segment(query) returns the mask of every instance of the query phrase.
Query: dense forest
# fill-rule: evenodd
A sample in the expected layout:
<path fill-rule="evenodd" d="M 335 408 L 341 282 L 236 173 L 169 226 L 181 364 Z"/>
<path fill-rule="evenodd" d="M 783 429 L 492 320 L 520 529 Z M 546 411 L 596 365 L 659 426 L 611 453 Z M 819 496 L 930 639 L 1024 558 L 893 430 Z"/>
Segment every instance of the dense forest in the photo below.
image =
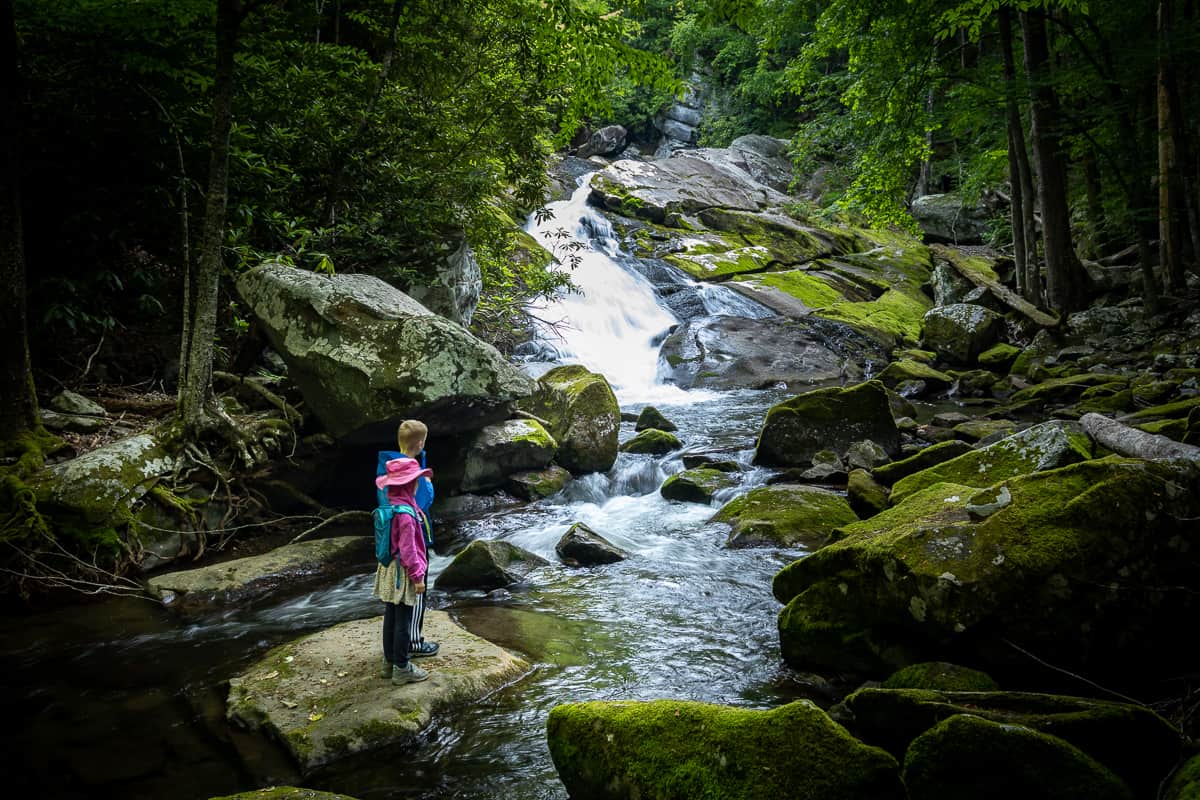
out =
<path fill-rule="evenodd" d="M 764 133 L 788 139 L 801 180 L 820 176 L 814 212 L 915 231 L 909 207 L 919 195 L 952 191 L 991 210 L 991 245 L 1012 255 L 1017 292 L 1052 313 L 1076 311 L 1090 302 L 1086 262 L 1126 250 L 1140 266 L 1141 301 L 1151 310 L 1177 301 L 1200 251 L 1200 125 L 1195 88 L 1200 80 L 1195 2 L 1080 2 L 757 0 L 615 3 L 598 0 L 474 0 L 453 4 L 408 0 L 3 0 L 3 201 L 0 207 L 0 259 L 6 291 L 0 434 L 4 449 L 5 541 L 48 535 L 20 482 L 58 445 L 39 426 L 38 405 L 61 388 L 124 386 L 173 397 L 183 436 L 240 439 L 214 400 L 214 374 L 245 373 L 262 348 L 229 286 L 236 274 L 269 258 L 324 273 L 370 273 L 403 288 L 421 284 L 439 258 L 467 242 L 481 266 L 484 287 L 473 330 L 508 348 L 521 341 L 526 303 L 570 286 L 569 268 L 513 256 L 519 223 L 543 203 L 547 159 L 579 142 L 577 133 L 615 122 L 650 144 L 659 112 L 689 80 L 713 93 L 700 125 L 700 144 L 721 145 L 744 133 Z"/>

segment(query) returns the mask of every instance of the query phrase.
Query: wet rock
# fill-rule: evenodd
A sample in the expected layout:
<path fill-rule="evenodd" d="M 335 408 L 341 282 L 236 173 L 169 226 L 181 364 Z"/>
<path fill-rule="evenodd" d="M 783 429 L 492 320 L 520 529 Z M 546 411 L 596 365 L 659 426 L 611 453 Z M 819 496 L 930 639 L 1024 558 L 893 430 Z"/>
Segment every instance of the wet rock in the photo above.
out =
<path fill-rule="evenodd" d="M 457 627 L 444 611 L 426 610 L 423 629 L 427 639 L 439 641 L 440 653 L 421 662 L 431 675 L 427 681 L 397 687 L 379 677 L 381 616 L 344 623 L 274 648 L 243 673 L 230 679 L 228 718 L 236 724 L 271 735 L 285 747 L 306 775 L 319 767 L 361 752 L 415 743 L 417 735 L 430 726 L 436 711 L 478 700 L 529 670 L 529 665 L 516 656 Z"/>
<path fill-rule="evenodd" d="M 979 354 L 994 344 L 1001 331 L 1001 317 L 993 312 L 980 306 L 964 304 L 931 308 L 925 315 L 923 321 L 922 346 L 938 353 L 940 357 L 954 364 L 969 365 L 974 363 Z"/>
<path fill-rule="evenodd" d="M 503 588 L 523 581 L 532 570 L 550 563 L 545 559 L 509 542 L 498 540 L 475 540 L 459 553 L 435 580 L 436 588 L 445 590 L 478 589 L 486 591 Z"/>
<path fill-rule="evenodd" d="M 890 456 L 899 453 L 899 432 L 895 425 L 885 388 L 876 380 L 844 389 L 832 388 L 814 390 L 773 406 L 768 412 L 756 446 L 754 463 L 771 466 L 805 466 L 816 452 L 829 448 L 842 452 L 855 442 L 868 439 L 880 445 Z"/>
<path fill-rule="evenodd" d="M 904 799 L 894 758 L 880 750 L 859 743 L 810 701 L 798 701 L 767 711 L 734 708 L 673 699 L 647 702 L 607 701 L 560 705 L 552 709 L 547 724 L 548 743 L 553 762 L 570 796 L 622 800 L 641 797 L 674 800 L 696 797 L 701 790 L 714 797 L 768 800 L 790 797 Z"/>
<path fill-rule="evenodd" d="M 549 422 L 549 432 L 560 445 L 555 457 L 558 463 L 575 474 L 608 471 L 616 461 L 620 420 L 620 409 L 608 381 L 600 374 L 591 372 L 581 365 L 567 365 L 551 369 L 539 378 L 532 396 L 520 403 L 521 409 Z"/>
<path fill-rule="evenodd" d="M 556 544 L 556 552 L 564 563 L 575 566 L 590 566 L 617 562 L 628 558 L 628 553 L 610 542 L 598 533 L 582 523 L 574 523 Z"/>
<path fill-rule="evenodd" d="M 947 662 L 925 662 L 907 666 L 888 677 L 882 684 L 882 689 L 911 689 L 962 692 L 992 692 L 999 691 L 1000 687 L 987 673 Z"/>
<path fill-rule="evenodd" d="M 535 500 L 551 496 L 562 490 L 572 477 L 569 471 L 556 465 L 552 465 L 542 470 L 521 472 L 508 476 L 508 488 L 516 495 L 528 500 Z"/>
<path fill-rule="evenodd" d="M 970 714 L 960 714 L 947 719 L 915 739 L 905 757 L 904 780 L 910 800 L 941 800 L 948 797 L 969 796 L 983 799 L 1021 797 L 1030 800 L 1134 800 L 1129 787 L 1111 772 L 1062 739 L 1015 725 L 989 721 Z"/>
<path fill-rule="evenodd" d="M 734 472 L 741 471 L 742 467 L 735 461 L 727 459 L 726 454 L 698 453 L 689 453 L 681 456 L 681 461 L 686 469 L 706 468 L 718 470 L 724 472 Z"/>
<path fill-rule="evenodd" d="M 772 546 L 779 547 L 801 546 L 812 549 L 822 546 L 835 528 L 856 521 L 857 517 L 844 497 L 830 491 L 810 486 L 778 484 L 755 489 L 727 503 L 710 520 L 727 524 L 732 528 L 726 544 L 730 547 Z"/>
<path fill-rule="evenodd" d="M 307 406 L 340 441 L 374 443 L 392 438 L 399 421 L 406 418 L 426 419 L 434 435 L 474 430 L 507 417 L 515 401 L 530 394 L 534 383 L 492 347 L 379 279 L 363 274 L 329 276 L 270 262 L 242 274 L 237 289 L 255 315 L 271 343 L 288 364 L 289 375 L 304 396 Z"/>
<path fill-rule="evenodd" d="M 738 486 L 739 480 L 728 472 L 708 466 L 689 469 L 668 478 L 660 489 L 660 494 L 666 499 L 686 502 L 709 503 L 717 492 Z"/>
<path fill-rule="evenodd" d="M 261 596 L 281 587 L 291 592 L 317 581 L 326 580 L 332 575 L 346 574 L 373 564 L 373 542 L 368 535 L 308 540 L 282 546 L 264 554 L 222 562 L 199 568 L 157 575 L 147 581 L 150 591 L 167 605 L 189 611 L 243 602 Z"/>
<path fill-rule="evenodd" d="M 669 420 L 654 406 L 646 406 L 637 416 L 635 426 L 635 431 L 640 431 L 652 428 L 663 431 L 672 432 L 677 430 L 677 426 Z"/>
<path fill-rule="evenodd" d="M 664 455 L 672 451 L 682 448 L 683 444 L 678 438 L 669 432 L 653 429 L 647 429 L 641 431 L 633 438 L 621 445 L 619 451 L 637 454 Z"/>
<path fill-rule="evenodd" d="M 887 508 L 889 491 L 886 487 L 874 480 L 869 472 L 864 469 L 855 469 L 849 473 L 847 487 L 847 499 L 852 509 L 859 517 L 864 519 L 873 516 Z"/>
<path fill-rule="evenodd" d="M 486 426 L 475 435 L 466 449 L 464 470 L 460 487 L 463 492 L 472 492 L 505 486 L 510 474 L 545 469 L 554 457 L 559 445 L 539 422 L 529 419 L 514 419 Z"/>
<path fill-rule="evenodd" d="M 790 385 L 804 385 L 841 379 L 857 380 L 865 374 L 865 364 L 885 362 L 886 354 L 876 343 L 846 325 L 813 318 L 802 320 L 773 317 L 752 320 L 743 317 L 717 316 L 691 320 L 681 325 L 666 338 L 660 351 L 660 366 L 667 381 L 684 388 L 732 389 L 737 388 L 766 388 L 781 382 Z"/>

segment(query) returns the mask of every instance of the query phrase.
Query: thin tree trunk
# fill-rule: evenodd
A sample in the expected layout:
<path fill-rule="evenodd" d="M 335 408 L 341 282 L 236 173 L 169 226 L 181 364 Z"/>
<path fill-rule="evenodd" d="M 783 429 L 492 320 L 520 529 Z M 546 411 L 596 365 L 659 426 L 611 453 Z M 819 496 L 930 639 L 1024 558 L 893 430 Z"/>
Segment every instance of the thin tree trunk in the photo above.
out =
<path fill-rule="evenodd" d="M 213 342 L 215 337 L 219 287 L 227 205 L 229 141 L 232 123 L 232 102 L 234 86 L 234 59 L 240 27 L 246 12 L 241 0 L 217 0 L 216 59 L 212 119 L 209 141 L 210 157 L 204 221 L 189 307 L 185 311 L 185 327 L 188 337 L 184 343 L 178 397 L 179 415 L 187 431 L 198 432 L 205 428 L 208 420 L 207 409 L 212 397 Z"/>
<path fill-rule="evenodd" d="M 1159 251 L 1164 283 L 1168 290 L 1179 291 L 1184 288 L 1182 256 L 1182 224 L 1180 210 L 1180 171 L 1177 159 L 1178 147 L 1179 105 L 1171 53 L 1173 0 L 1159 0 L 1157 26 L 1158 33 L 1157 96 L 1159 195 Z"/>
<path fill-rule="evenodd" d="M 1036 242 L 1036 230 L 1034 226 L 1032 180 L 1024 138 L 1023 125 L 1017 99 L 1015 62 L 1013 56 L 1011 11 L 1006 7 L 1000 7 L 998 14 L 998 20 L 1004 75 L 1009 177 L 1012 192 L 1011 211 L 1017 291 L 1022 297 L 1036 304 L 1041 302 L 1036 279 L 1037 265 Z"/>
<path fill-rule="evenodd" d="M 925 135 L 925 141 L 927 152 L 920 165 L 917 184 L 914 191 L 914 196 L 919 198 L 929 194 L 932 173 L 933 143 L 933 134 L 932 129 L 927 129 Z M 934 108 L 934 91 L 931 87 L 926 94 L 925 109 L 927 116 L 931 116 Z"/>
<path fill-rule="evenodd" d="M 11 441 L 38 427 L 38 411 L 29 355 L 26 310 L 26 286 L 20 182 L 20 153 L 23 117 L 23 87 L 19 66 L 13 0 L 0 0 L 0 140 L 0 284 L 6 288 L 9 299 L 0 304 L 0 426 L 0 442 Z"/>
<path fill-rule="evenodd" d="M 1020 12 L 1024 44 L 1025 69 L 1031 85 L 1031 138 L 1039 175 L 1038 194 L 1042 213 L 1043 241 L 1046 269 L 1046 299 L 1049 306 L 1060 314 L 1081 309 L 1084 299 L 1082 269 L 1074 253 L 1069 214 L 1065 163 L 1057 130 L 1061 117 L 1057 94 L 1049 81 L 1049 50 L 1043 17 L 1032 12 Z"/>
<path fill-rule="evenodd" d="M 1081 165 L 1083 170 L 1086 195 L 1086 213 L 1091 234 L 1092 246 L 1097 257 L 1104 254 L 1108 245 L 1102 199 L 1102 185 L 1096 157 L 1090 146 L 1084 152 Z"/>

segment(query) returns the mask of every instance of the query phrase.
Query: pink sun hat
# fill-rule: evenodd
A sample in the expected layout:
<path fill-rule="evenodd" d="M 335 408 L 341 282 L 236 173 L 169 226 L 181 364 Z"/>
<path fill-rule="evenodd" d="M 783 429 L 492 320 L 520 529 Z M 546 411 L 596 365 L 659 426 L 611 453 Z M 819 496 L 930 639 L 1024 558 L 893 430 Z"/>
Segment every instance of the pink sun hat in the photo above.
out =
<path fill-rule="evenodd" d="M 387 461 L 385 465 L 386 473 L 377 477 L 375 481 L 377 488 L 384 489 L 390 486 L 401 486 L 412 482 L 421 477 L 432 477 L 432 470 L 427 468 L 423 469 L 417 460 L 409 458 L 400 458 Z"/>

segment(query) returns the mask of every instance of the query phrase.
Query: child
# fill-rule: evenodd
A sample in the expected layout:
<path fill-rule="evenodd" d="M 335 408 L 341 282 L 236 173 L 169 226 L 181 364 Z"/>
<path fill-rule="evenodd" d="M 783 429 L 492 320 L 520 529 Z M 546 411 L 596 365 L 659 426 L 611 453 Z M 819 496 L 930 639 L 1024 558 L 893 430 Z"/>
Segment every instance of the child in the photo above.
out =
<path fill-rule="evenodd" d="M 381 676 L 390 677 L 393 684 L 400 685 L 425 680 L 430 673 L 410 662 L 410 636 L 414 607 L 424 594 L 428 562 L 422 526 L 408 513 L 397 513 L 392 517 L 391 540 L 393 559 L 387 566 L 377 565 L 373 594 L 385 603 L 383 634 L 384 657 Z M 386 494 L 387 503 L 417 507 L 415 492 L 419 479 L 430 477 L 431 470 L 421 468 L 417 461 L 409 458 L 389 460 L 385 466 L 385 474 L 376 478 L 376 487 Z"/>
<path fill-rule="evenodd" d="M 417 460 L 422 468 L 426 467 L 424 447 L 427 436 L 427 425 L 417 420 L 405 420 L 399 426 L 397 436 L 399 451 L 379 451 L 377 465 L 377 477 L 385 474 L 385 464 L 392 459 L 407 458 Z M 413 611 L 410 632 L 409 656 L 415 658 L 431 656 L 439 651 L 438 643 L 424 641 L 422 630 L 425 607 L 425 594 L 417 595 Z M 434 496 L 434 488 L 429 477 L 420 477 L 417 483 L 414 508 L 418 508 L 422 515 L 426 549 L 432 545 L 431 527 L 428 515 Z M 382 505 L 388 504 L 384 490 L 377 490 L 377 504 Z"/>

